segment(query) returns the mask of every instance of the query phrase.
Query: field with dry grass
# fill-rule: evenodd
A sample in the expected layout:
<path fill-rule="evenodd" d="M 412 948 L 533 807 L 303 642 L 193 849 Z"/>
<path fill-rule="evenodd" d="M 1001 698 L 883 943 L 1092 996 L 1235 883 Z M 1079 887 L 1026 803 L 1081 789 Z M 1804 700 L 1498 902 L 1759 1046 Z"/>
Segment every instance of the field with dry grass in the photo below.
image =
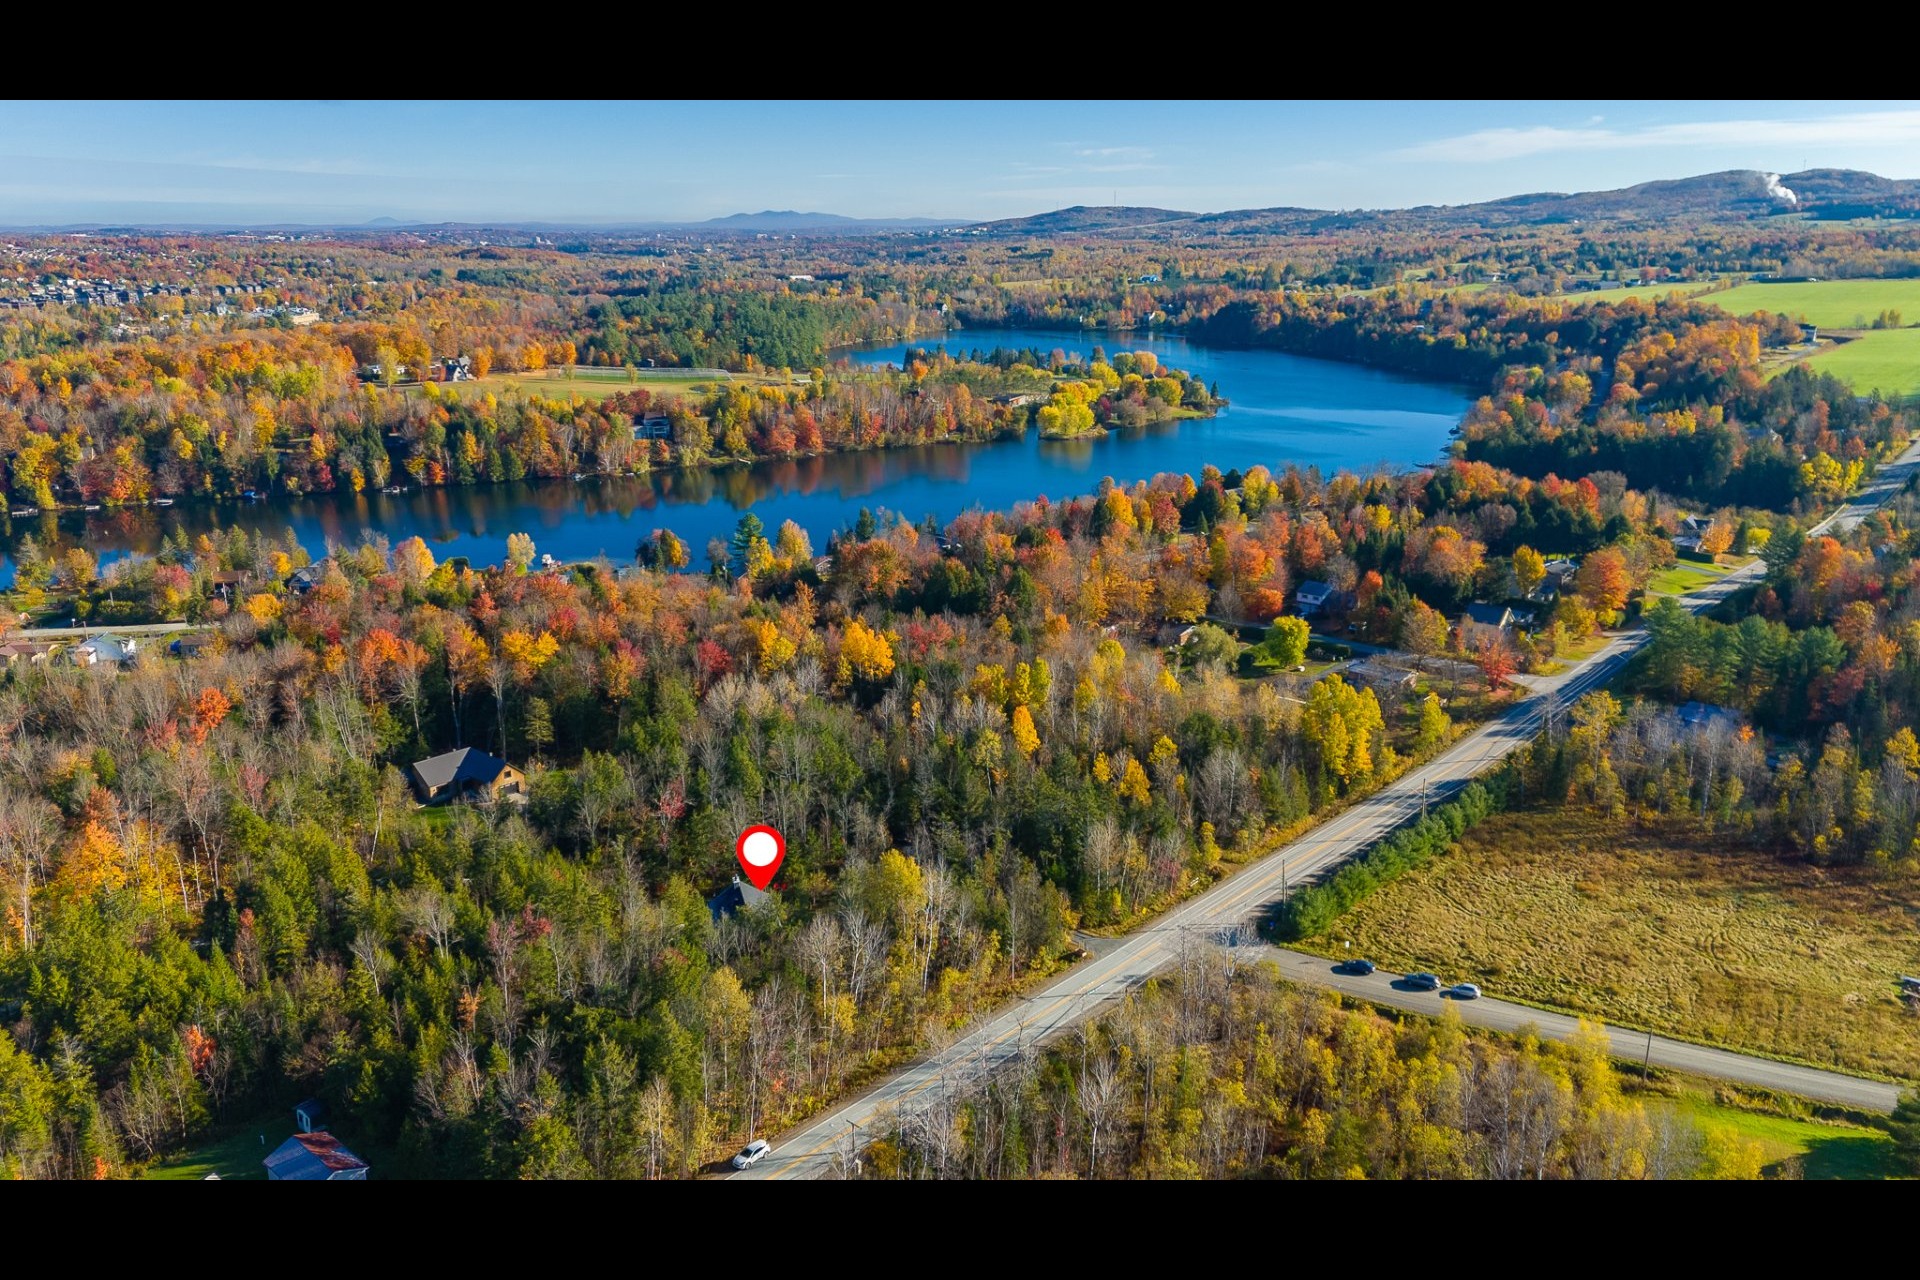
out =
<path fill-rule="evenodd" d="M 1349 939 L 1353 950 L 1397 971 L 1432 970 L 1448 981 L 1474 980 L 1490 994 L 1816 1065 L 1911 1078 L 1920 1077 L 1920 1019 L 1901 1004 L 1895 979 L 1920 972 L 1920 878 L 1886 877 L 1851 868 L 1823 869 L 1692 829 L 1640 830 L 1628 821 L 1558 807 L 1495 816 L 1467 834 L 1456 850 L 1378 892 L 1315 941 L 1336 951 Z"/>

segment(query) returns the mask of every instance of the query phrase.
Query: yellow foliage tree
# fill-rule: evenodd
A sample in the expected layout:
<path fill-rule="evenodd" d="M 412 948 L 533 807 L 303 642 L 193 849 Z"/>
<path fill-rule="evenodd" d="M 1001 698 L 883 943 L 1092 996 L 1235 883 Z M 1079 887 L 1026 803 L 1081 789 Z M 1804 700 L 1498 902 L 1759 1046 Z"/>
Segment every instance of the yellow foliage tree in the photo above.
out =
<path fill-rule="evenodd" d="M 67 849 L 55 877 L 54 886 L 58 896 L 76 900 L 89 897 L 98 892 L 119 890 L 128 882 L 129 861 L 124 847 L 113 833 L 95 821 L 87 821 Z"/>
<path fill-rule="evenodd" d="M 525 680 L 545 666 L 559 652 L 559 643 L 551 633 L 543 631 L 536 637 L 520 631 L 507 631 L 502 635 L 500 645 L 502 655 L 513 664 L 519 677 Z"/>
<path fill-rule="evenodd" d="M 256 593 L 246 598 L 244 608 L 257 624 L 264 627 L 270 625 L 281 616 L 283 607 L 282 601 L 278 597 L 265 593 Z"/>
<path fill-rule="evenodd" d="M 856 618 L 849 622 L 843 635 L 841 647 L 841 661 L 849 670 L 852 676 L 871 682 L 881 682 L 891 677 L 895 664 L 895 655 L 886 637 Z"/>
<path fill-rule="evenodd" d="M 1041 744 L 1031 713 L 1025 705 L 1015 706 L 1011 719 L 1011 733 L 1015 744 L 1024 756 L 1031 757 Z"/>

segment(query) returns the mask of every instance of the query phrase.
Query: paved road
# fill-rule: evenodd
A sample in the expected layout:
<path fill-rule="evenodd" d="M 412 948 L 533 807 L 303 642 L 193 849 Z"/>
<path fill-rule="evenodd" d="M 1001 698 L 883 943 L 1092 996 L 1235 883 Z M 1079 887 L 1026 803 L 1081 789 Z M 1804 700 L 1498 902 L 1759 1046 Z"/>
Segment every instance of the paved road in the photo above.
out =
<path fill-rule="evenodd" d="M 212 629 L 212 624 L 193 624 L 182 622 L 169 623 L 27 628 L 5 632 L 4 640 L 82 639 L 98 635 L 156 635 Z"/>
<path fill-rule="evenodd" d="M 1604 1029 L 1614 1057 L 1830 1102 L 1865 1111 L 1891 1112 L 1901 1092 L 1895 1085 L 1674 1040 L 1608 1025 Z M 1255 949 L 1262 959 L 1274 959 L 1289 980 L 1329 986 L 1378 1005 L 1437 1015 L 1450 1003 L 1468 1024 L 1508 1033 L 1531 1027 L 1548 1039 L 1565 1040 L 1577 1032 L 1576 1018 L 1486 997 L 1469 1001 L 1450 1001 L 1435 993 L 1411 990 L 1401 982 L 1401 976 L 1380 970 L 1367 977 L 1336 974 L 1325 957 L 1260 945 Z"/>
<path fill-rule="evenodd" d="M 1289 887 L 1305 883 L 1364 850 L 1418 814 L 1425 805 L 1447 797 L 1538 734 L 1544 717 L 1610 680 L 1646 638 L 1644 630 L 1617 635 L 1588 659 L 1560 675 L 1530 680 L 1533 693 L 1438 757 L 1176 909 L 1010 1007 L 968 1029 L 950 1045 L 917 1061 L 867 1093 L 776 1141 L 774 1153 L 735 1178 L 829 1177 L 851 1138 L 883 1109 L 903 1107 L 954 1078 L 969 1079 L 1016 1058 L 1026 1047 L 1095 1015 L 1176 957 L 1181 946 L 1197 939 L 1218 939 L 1278 904 Z M 1771 1086 L 1821 1097 L 1852 1097 L 1861 1088 L 1883 1100 L 1885 1085 L 1676 1042 L 1666 1042 L 1667 1064 L 1734 1079 L 1794 1073 L 1796 1084 Z M 1814 528 L 1817 533 L 1850 528 L 1897 491 L 1920 462 L 1918 442 L 1852 502 Z M 1683 605 L 1700 612 L 1760 577 L 1764 567 L 1756 561 L 1681 599 Z M 1643 1054 L 1645 1037 L 1622 1031 L 1633 1059 Z M 1526 1019 L 1546 1031 L 1551 1015 L 1528 1009 Z"/>

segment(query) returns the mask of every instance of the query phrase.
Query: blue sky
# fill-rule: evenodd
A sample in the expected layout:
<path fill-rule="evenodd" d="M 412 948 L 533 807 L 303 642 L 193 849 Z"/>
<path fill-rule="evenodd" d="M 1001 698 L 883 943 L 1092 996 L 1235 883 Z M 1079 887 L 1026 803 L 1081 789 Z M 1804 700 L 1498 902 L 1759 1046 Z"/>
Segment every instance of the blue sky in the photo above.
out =
<path fill-rule="evenodd" d="M 1146 204 L 1203 211 L 1279 205 L 1344 208 L 1467 202 L 1538 190 L 1590 190 L 1725 169 L 1863 168 L 1892 177 L 1920 177 L 1920 102 L 1607 102 L 1465 103 L 994 102 L 990 103 L 525 103 L 451 102 L 10 103 L 0 107 L 0 225 L 106 221 L 357 223 L 368 219 L 614 221 L 690 220 L 773 207 L 877 217 L 997 218 L 1077 204 Z"/>

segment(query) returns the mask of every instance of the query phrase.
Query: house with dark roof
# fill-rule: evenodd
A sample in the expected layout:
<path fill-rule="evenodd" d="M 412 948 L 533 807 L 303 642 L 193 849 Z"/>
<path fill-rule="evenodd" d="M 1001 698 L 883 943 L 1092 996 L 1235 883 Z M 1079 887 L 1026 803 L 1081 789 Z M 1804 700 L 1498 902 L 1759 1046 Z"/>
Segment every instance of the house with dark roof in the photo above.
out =
<path fill-rule="evenodd" d="M 708 899 L 707 903 L 712 919 L 716 923 L 742 909 L 756 906 L 770 895 L 735 875 L 731 883 L 717 894 Z"/>
<path fill-rule="evenodd" d="M 1334 589 L 1331 584 L 1315 580 L 1307 580 L 1300 583 L 1295 592 L 1295 599 L 1298 612 L 1302 617 L 1312 616 L 1321 612 L 1328 607 L 1335 594 Z"/>
<path fill-rule="evenodd" d="M 296 570 L 288 579 L 288 587 L 298 594 L 306 594 L 325 582 L 329 560 L 323 559 Z"/>
<path fill-rule="evenodd" d="M 1469 650 L 1481 643 L 1499 643 L 1512 640 L 1517 618 L 1509 606 L 1476 602 L 1467 606 L 1461 616 L 1457 625 L 1462 647 Z"/>
<path fill-rule="evenodd" d="M 263 1161 L 269 1180 L 366 1180 L 369 1166 L 326 1131 L 294 1134 Z"/>
<path fill-rule="evenodd" d="M 633 425 L 633 437 L 636 441 L 647 440 L 671 440 L 673 436 L 672 423 L 668 414 L 661 412 L 649 412 L 636 419 Z"/>
<path fill-rule="evenodd" d="M 170 642 L 168 649 L 170 656 L 184 659 L 195 658 L 214 650 L 218 640 L 217 633 L 202 631 L 182 636 Z"/>
<path fill-rule="evenodd" d="M 451 799 L 472 799 L 490 802 L 500 798 L 525 796 L 525 779 L 523 774 L 505 761 L 477 749 L 462 748 L 412 764 L 410 771 L 413 784 L 423 803 L 432 804 Z"/>

